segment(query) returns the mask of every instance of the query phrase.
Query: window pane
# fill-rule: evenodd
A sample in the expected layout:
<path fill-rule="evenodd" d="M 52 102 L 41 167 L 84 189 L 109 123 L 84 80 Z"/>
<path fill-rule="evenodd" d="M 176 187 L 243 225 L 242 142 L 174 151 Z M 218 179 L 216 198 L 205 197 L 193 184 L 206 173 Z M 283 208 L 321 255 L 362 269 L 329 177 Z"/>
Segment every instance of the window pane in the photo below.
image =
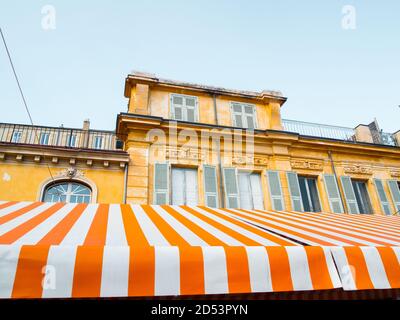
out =
<path fill-rule="evenodd" d="M 183 105 L 183 97 L 175 96 L 173 98 L 173 103 L 174 105 L 178 104 L 179 105 Z"/>
<path fill-rule="evenodd" d="M 175 107 L 174 111 L 174 115 L 175 115 L 174 119 L 179 120 L 183 120 L 182 113 L 182 108 L 178 107 Z"/>
<path fill-rule="evenodd" d="M 242 106 L 239 104 L 233 104 L 233 111 L 236 112 L 241 113 L 242 111 Z"/>
<path fill-rule="evenodd" d="M 316 179 L 312 178 L 308 178 L 310 179 L 307 179 L 308 187 L 310 195 L 312 206 L 313 212 L 320 212 L 321 210 L 318 193 L 316 182 Z"/>
<path fill-rule="evenodd" d="M 240 115 L 235 115 L 235 126 L 237 127 L 241 127 L 241 128 L 243 127 L 242 116 Z"/>
<path fill-rule="evenodd" d="M 247 116 L 247 128 L 249 129 L 253 129 L 255 128 L 253 116 Z"/>
<path fill-rule="evenodd" d="M 48 202 L 60 202 L 81 203 L 89 203 L 91 198 L 91 190 L 87 186 L 78 183 L 64 182 L 48 187 L 45 192 L 43 199 L 43 201 Z"/>
<path fill-rule="evenodd" d="M 245 108 L 244 109 L 246 114 L 253 114 L 253 110 L 254 110 L 252 106 L 245 106 Z"/>
<path fill-rule="evenodd" d="M 302 201 L 303 201 L 304 210 L 307 212 L 310 212 L 311 210 L 311 206 L 308 195 L 306 184 L 306 179 L 303 177 L 300 176 L 298 177 L 300 189 Z"/>
<path fill-rule="evenodd" d="M 187 118 L 186 120 L 191 122 L 195 121 L 195 114 L 194 109 L 188 108 L 187 111 Z"/>
<path fill-rule="evenodd" d="M 188 98 L 184 99 L 186 100 L 186 106 L 193 107 L 195 106 L 195 98 Z"/>

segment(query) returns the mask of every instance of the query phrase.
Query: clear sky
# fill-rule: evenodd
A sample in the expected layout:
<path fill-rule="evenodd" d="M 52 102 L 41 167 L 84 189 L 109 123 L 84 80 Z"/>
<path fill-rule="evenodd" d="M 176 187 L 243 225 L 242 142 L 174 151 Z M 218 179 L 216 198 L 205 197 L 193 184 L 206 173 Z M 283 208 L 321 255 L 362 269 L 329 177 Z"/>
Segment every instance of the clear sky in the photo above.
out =
<path fill-rule="evenodd" d="M 48 0 L 42 1 L 0 0 L 0 25 L 3 29 L 35 124 L 80 127 L 85 118 L 90 118 L 92 128 L 114 130 L 116 114 L 127 110 L 127 99 L 123 97 L 124 81 L 127 74 L 133 70 L 152 72 L 163 78 L 248 90 L 281 90 L 288 99 L 282 110 L 283 117 L 293 119 L 353 127 L 360 123 L 369 123 L 376 117 L 383 131 L 392 132 L 400 130 L 400 1 L 341 0 L 217 1 L 65 1 Z M 0 42 L 0 122 L 29 123 L 25 111 L 3 47 Z M 52 5 L 55 9 L 55 29 L 43 29 L 42 21 L 47 16 L 41 12 L 44 5 Z M 343 29 L 341 20 L 349 16 L 341 11 L 346 4 L 355 7 L 355 29 Z"/>

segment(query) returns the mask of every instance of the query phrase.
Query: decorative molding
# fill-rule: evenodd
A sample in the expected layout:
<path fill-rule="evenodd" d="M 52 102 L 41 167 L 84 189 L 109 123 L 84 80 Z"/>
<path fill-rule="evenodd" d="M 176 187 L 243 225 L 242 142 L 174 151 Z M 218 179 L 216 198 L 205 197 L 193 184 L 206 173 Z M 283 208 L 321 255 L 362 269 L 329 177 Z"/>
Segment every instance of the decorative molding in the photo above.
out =
<path fill-rule="evenodd" d="M 390 171 L 391 177 L 396 178 L 400 178 L 400 170 L 392 170 Z"/>
<path fill-rule="evenodd" d="M 84 172 L 75 168 L 70 167 L 59 172 L 56 176 L 58 178 L 64 178 L 73 179 L 80 178 L 84 177 Z"/>
<path fill-rule="evenodd" d="M 315 170 L 322 171 L 323 169 L 323 165 L 322 161 L 303 160 L 297 159 L 295 160 L 291 160 L 291 167 L 294 169 L 300 169 Z"/>
<path fill-rule="evenodd" d="M 233 156 L 232 160 L 232 164 L 238 165 L 251 164 L 259 166 L 268 166 L 269 160 L 270 159 L 266 156 L 252 156 L 244 155 L 240 155 L 238 156 Z"/>
<path fill-rule="evenodd" d="M 196 148 L 183 148 L 171 147 L 167 147 L 166 152 L 166 157 L 168 158 L 172 158 L 186 160 L 204 160 L 205 156 L 203 152 L 200 151 Z"/>
<path fill-rule="evenodd" d="M 344 173 L 349 174 L 357 174 L 372 175 L 372 170 L 370 167 L 361 165 L 346 165 L 348 166 L 344 166 Z"/>

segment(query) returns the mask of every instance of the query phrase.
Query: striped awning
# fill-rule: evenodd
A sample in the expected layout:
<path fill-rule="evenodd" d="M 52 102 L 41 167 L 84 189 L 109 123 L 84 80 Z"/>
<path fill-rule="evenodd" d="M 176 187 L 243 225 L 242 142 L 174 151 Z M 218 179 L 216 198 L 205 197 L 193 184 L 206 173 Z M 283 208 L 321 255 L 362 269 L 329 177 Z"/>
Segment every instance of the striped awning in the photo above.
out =
<path fill-rule="evenodd" d="M 0 298 L 39 298 L 157 296 L 247 293 L 322 290 L 340 288 L 347 290 L 400 288 L 400 252 L 394 239 L 399 239 L 400 220 L 396 217 L 374 217 L 321 214 L 214 209 L 204 207 L 103 204 L 74 204 L 31 202 L 0 202 Z"/>

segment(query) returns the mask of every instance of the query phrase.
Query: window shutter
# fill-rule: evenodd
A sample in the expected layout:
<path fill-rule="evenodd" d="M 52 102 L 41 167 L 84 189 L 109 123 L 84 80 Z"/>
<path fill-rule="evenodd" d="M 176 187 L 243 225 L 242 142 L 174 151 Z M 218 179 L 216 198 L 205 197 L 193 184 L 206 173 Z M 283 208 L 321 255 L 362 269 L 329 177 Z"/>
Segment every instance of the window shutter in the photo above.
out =
<path fill-rule="evenodd" d="M 154 199 L 153 201 L 155 205 L 168 204 L 169 202 L 169 165 L 166 161 L 166 163 L 154 163 Z"/>
<path fill-rule="evenodd" d="M 286 172 L 289 187 L 290 195 L 291 195 L 292 209 L 294 211 L 304 211 L 300 190 L 297 173 L 293 172 Z"/>
<path fill-rule="evenodd" d="M 396 208 L 396 211 L 400 211 L 400 190 L 398 184 L 399 183 L 395 180 L 387 180 L 387 183 L 389 187 L 391 195 L 392 198 Z"/>
<path fill-rule="evenodd" d="M 359 214 L 359 208 L 356 199 L 355 193 L 352 185 L 351 178 L 348 176 L 341 176 L 341 181 L 344 192 L 345 197 L 347 206 L 349 213 L 355 214 Z"/>
<path fill-rule="evenodd" d="M 204 165 L 203 168 L 204 180 L 205 200 L 206 206 L 217 208 L 218 206 L 217 180 L 216 171 L 216 166 Z"/>
<path fill-rule="evenodd" d="M 383 183 L 381 179 L 374 179 L 374 182 L 378 196 L 380 201 L 381 207 L 385 215 L 391 215 L 391 211 L 389 202 L 385 192 L 384 189 Z"/>
<path fill-rule="evenodd" d="M 237 172 L 235 168 L 223 168 L 224 182 L 225 189 L 226 203 L 228 208 L 237 208 L 240 206 L 239 202 L 239 198 L 237 180 Z"/>
<path fill-rule="evenodd" d="M 331 210 L 334 213 L 342 213 L 344 212 L 337 183 L 335 176 L 331 174 L 324 174 L 323 176 L 326 190 Z"/>
<path fill-rule="evenodd" d="M 285 209 L 284 200 L 281 185 L 280 179 L 278 171 L 273 171 L 269 170 L 268 172 L 267 170 L 267 177 L 269 189 L 272 205 L 273 210 L 280 211 L 286 210 Z"/>

